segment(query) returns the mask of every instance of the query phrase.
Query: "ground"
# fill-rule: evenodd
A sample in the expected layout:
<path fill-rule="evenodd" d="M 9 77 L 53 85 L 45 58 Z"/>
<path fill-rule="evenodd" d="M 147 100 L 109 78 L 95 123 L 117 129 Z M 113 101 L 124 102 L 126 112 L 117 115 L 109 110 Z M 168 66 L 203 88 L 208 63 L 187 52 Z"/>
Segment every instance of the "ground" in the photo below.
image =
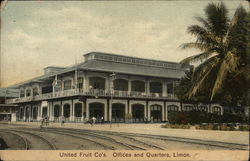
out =
<path fill-rule="evenodd" d="M 40 128 L 40 123 L 36 122 L 31 123 L 17 122 L 18 123 L 4 124 L 0 124 L 0 138 L 2 138 L 2 149 L 37 149 L 41 150 L 46 149 L 65 149 L 78 150 L 83 149 L 94 150 L 98 149 L 111 150 L 169 150 L 183 149 L 184 150 L 249 150 L 249 132 L 231 131 L 218 131 L 206 130 L 184 129 L 171 129 L 161 128 L 161 124 L 96 124 L 92 126 L 90 124 L 72 123 L 66 123 L 62 126 L 58 123 L 50 123 L 50 125 L 46 127 Z"/>

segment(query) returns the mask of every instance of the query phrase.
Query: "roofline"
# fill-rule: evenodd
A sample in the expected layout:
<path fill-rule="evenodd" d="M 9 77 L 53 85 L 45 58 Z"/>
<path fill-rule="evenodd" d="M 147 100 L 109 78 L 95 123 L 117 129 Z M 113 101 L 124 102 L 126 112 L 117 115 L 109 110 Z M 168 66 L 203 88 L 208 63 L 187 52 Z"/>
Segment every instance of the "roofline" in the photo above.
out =
<path fill-rule="evenodd" d="M 42 69 L 53 68 L 57 68 L 64 69 L 68 67 L 62 67 L 52 66 L 48 66 Z"/>
<path fill-rule="evenodd" d="M 21 86 L 32 82 L 36 80 L 42 80 L 42 79 L 51 77 L 65 73 L 73 71 L 77 67 L 87 62 L 85 61 L 78 64 L 66 67 L 62 67 L 50 66 L 43 68 L 44 69 L 51 67 L 62 68 L 62 70 L 52 73 L 39 76 L 36 77 L 19 83 L 17 83 L 3 88 L 10 88 L 15 89 Z M 123 57 L 139 59 L 143 60 L 152 61 L 156 61 L 166 63 L 177 64 L 181 64 L 177 62 L 175 62 L 165 61 L 152 59 L 140 58 L 139 57 L 127 56 L 117 54 L 109 53 L 94 51 L 92 52 L 91 52 L 84 54 L 84 56 L 92 54 L 103 54 L 115 56 L 119 56 Z M 82 69 L 89 70 L 91 69 L 86 68 L 82 68 Z M 102 70 L 98 70 L 99 71 L 104 71 Z M 161 77 L 164 78 L 168 78 L 166 77 Z M 126 73 L 123 73 L 123 74 L 127 74 Z M 94 70 L 94 71 L 98 71 L 96 70 Z M 131 73 L 127 73 L 128 74 L 130 74 Z M 176 79 L 178 79 L 177 77 Z"/>
<path fill-rule="evenodd" d="M 151 61 L 156 61 L 164 63 L 179 64 L 181 63 L 178 62 L 166 61 L 155 59 L 143 58 L 132 56 L 119 55 L 119 54 L 108 53 L 95 51 L 91 51 L 93 52 L 90 52 L 82 55 L 85 56 L 92 54 L 103 54 L 113 56 L 119 56 L 123 57 L 132 58 L 144 60 Z"/>

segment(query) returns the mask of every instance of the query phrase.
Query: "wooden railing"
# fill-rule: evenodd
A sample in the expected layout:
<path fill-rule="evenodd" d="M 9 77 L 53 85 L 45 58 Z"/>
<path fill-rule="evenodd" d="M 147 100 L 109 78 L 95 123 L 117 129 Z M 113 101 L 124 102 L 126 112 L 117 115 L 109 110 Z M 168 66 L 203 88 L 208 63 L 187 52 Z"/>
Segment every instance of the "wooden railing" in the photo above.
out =
<path fill-rule="evenodd" d="M 40 94 L 40 95 L 25 97 L 16 98 L 12 99 L 7 99 L 6 102 L 8 104 L 12 104 L 17 103 L 34 101 L 47 100 L 57 98 L 73 96 L 81 95 L 90 96 L 96 96 L 96 97 L 100 96 L 104 96 L 111 97 L 111 96 L 115 97 L 119 97 L 138 98 L 149 98 L 164 99 L 168 99 L 177 100 L 177 98 L 176 96 L 172 94 L 168 94 L 165 96 L 162 95 L 162 93 L 150 93 L 148 94 L 144 92 L 126 91 L 122 91 L 114 90 L 112 93 L 110 90 L 94 89 L 87 90 L 77 89 L 69 89 L 71 90 L 66 90 L 52 93 Z"/>

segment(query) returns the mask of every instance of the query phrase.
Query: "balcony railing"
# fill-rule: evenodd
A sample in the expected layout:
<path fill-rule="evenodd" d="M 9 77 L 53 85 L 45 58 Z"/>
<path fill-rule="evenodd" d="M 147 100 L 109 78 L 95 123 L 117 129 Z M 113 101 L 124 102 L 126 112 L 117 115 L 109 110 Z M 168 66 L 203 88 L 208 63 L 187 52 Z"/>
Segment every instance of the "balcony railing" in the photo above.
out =
<path fill-rule="evenodd" d="M 94 96 L 98 97 L 99 96 L 119 97 L 138 98 L 147 98 L 164 99 L 168 99 L 177 100 L 177 98 L 176 96 L 172 94 L 168 94 L 165 96 L 162 95 L 162 93 L 150 93 L 148 94 L 144 92 L 126 91 L 122 91 L 114 90 L 112 93 L 110 90 L 94 89 L 87 90 L 77 89 L 69 89 L 71 90 L 67 90 L 51 93 L 42 94 L 34 96 L 24 97 L 17 98 L 11 99 L 6 100 L 6 103 L 9 104 L 17 103 L 34 101 L 47 100 L 57 98 L 73 96 L 81 95 L 90 96 Z"/>

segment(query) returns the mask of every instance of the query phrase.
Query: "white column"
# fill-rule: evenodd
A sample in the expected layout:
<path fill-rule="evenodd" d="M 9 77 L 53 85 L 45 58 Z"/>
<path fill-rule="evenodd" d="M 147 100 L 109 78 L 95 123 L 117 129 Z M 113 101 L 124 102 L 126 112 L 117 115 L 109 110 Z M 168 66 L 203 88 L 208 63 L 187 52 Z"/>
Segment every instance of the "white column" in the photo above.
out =
<path fill-rule="evenodd" d="M 41 105 L 39 106 L 38 104 L 37 108 L 38 112 L 37 119 L 39 122 L 41 119 L 41 109 L 42 111 L 41 107 L 42 109 Z"/>
<path fill-rule="evenodd" d="M 165 114 L 165 110 L 164 106 L 165 105 L 161 106 L 162 110 L 162 121 L 165 121 L 164 114 Z"/>
<path fill-rule="evenodd" d="M 165 81 L 161 82 L 163 83 L 162 86 L 163 84 L 162 89 L 163 87 L 162 94 L 165 98 L 167 95 L 167 86 Z"/>
<path fill-rule="evenodd" d="M 109 120 L 107 121 L 112 121 L 112 102 L 110 100 L 109 105 Z"/>
<path fill-rule="evenodd" d="M 111 88 L 112 84 L 111 86 L 112 80 L 112 78 L 111 80 L 108 76 L 106 79 L 105 77 L 105 91 L 111 91 Z"/>
<path fill-rule="evenodd" d="M 128 80 L 128 94 L 132 93 L 131 92 L 131 80 Z"/>
<path fill-rule="evenodd" d="M 221 107 L 221 111 L 220 115 L 223 115 L 224 109 L 223 111 L 223 107 Z"/>
<path fill-rule="evenodd" d="M 83 89 L 86 91 L 90 90 L 89 89 L 89 80 L 87 74 L 84 74 L 83 81 Z"/>
<path fill-rule="evenodd" d="M 72 121 L 75 121 L 75 104 L 73 102 L 72 107 Z"/>
<path fill-rule="evenodd" d="M 147 110 L 148 114 L 148 121 L 151 117 L 151 108 L 149 104 L 148 106 L 148 112 Z"/>
<path fill-rule="evenodd" d="M 126 102 L 125 107 L 125 114 L 128 114 L 128 104 Z"/>
<path fill-rule="evenodd" d="M 107 115 L 108 117 L 107 106 L 107 101 L 104 105 L 104 121 L 109 121 L 106 119 L 108 119 Z"/>
<path fill-rule="evenodd" d="M 166 118 L 165 116 L 166 120 L 164 121 L 168 121 L 168 109 L 166 105 L 165 108 L 165 114 Z"/>
<path fill-rule="evenodd" d="M 26 88 L 24 88 L 24 97 L 26 97 Z"/>
<path fill-rule="evenodd" d="M 69 121 L 73 121 L 73 104 L 71 102 L 70 107 L 70 116 Z"/>
<path fill-rule="evenodd" d="M 90 118 L 89 117 L 89 103 L 86 103 L 86 117 L 89 121 Z"/>
<path fill-rule="evenodd" d="M 147 114 L 147 109 L 145 104 L 144 107 L 144 118 L 142 119 L 146 118 Z"/>
<path fill-rule="evenodd" d="M 64 108 L 63 107 L 64 105 L 62 103 L 61 110 L 61 116 L 64 116 Z"/>
<path fill-rule="evenodd" d="M 129 103 L 129 114 L 133 115 L 132 114 L 132 105 L 133 104 Z"/>
<path fill-rule="evenodd" d="M 146 80 L 145 85 L 145 91 L 148 96 L 150 93 L 150 84 L 149 80 Z"/>

